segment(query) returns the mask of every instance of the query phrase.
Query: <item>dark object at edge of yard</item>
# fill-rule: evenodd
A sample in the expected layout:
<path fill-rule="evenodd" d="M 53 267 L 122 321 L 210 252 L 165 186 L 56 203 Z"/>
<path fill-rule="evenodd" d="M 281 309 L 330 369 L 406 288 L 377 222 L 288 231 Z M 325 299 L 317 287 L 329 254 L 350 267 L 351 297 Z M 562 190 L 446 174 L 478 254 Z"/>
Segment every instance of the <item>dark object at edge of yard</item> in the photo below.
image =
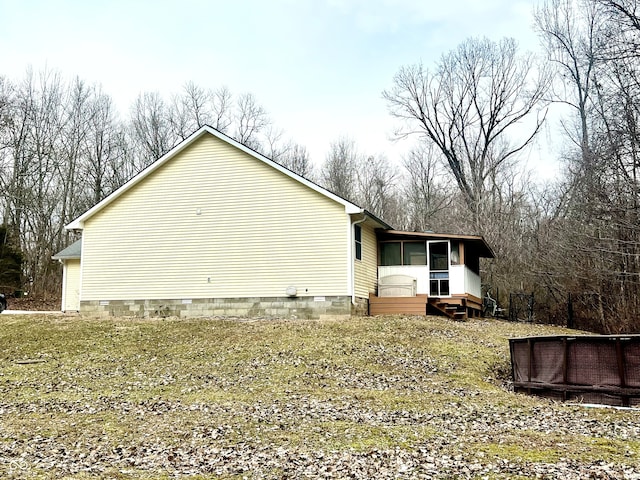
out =
<path fill-rule="evenodd" d="M 509 339 L 510 347 L 514 390 L 560 400 L 568 400 L 627 407 L 640 405 L 640 335 L 587 335 L 577 336 L 528 337 Z"/>
<path fill-rule="evenodd" d="M 7 303 L 5 295 L 0 293 L 0 312 L 4 311 L 7 307 Z"/>

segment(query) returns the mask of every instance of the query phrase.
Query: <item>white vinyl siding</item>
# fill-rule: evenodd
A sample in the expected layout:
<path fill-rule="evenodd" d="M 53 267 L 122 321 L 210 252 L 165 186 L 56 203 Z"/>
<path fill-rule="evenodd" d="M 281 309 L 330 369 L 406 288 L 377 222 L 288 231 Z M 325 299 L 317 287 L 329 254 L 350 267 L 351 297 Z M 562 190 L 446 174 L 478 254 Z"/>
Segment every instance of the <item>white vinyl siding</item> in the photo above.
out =
<path fill-rule="evenodd" d="M 368 298 L 370 292 L 375 293 L 377 282 L 377 240 L 373 225 L 370 220 L 360 224 L 362 233 L 362 260 L 355 260 L 354 266 L 355 282 L 355 294 L 357 297 Z"/>
<path fill-rule="evenodd" d="M 64 285 L 62 311 L 79 311 L 80 293 L 80 259 L 70 259 L 65 260 L 63 269 Z"/>
<path fill-rule="evenodd" d="M 300 296 L 348 295 L 346 272 L 349 218 L 343 206 L 221 140 L 209 135 L 205 135 L 86 221 L 83 236 L 83 279 L 82 300 L 265 297 L 285 296 L 286 286 L 295 286 Z"/>

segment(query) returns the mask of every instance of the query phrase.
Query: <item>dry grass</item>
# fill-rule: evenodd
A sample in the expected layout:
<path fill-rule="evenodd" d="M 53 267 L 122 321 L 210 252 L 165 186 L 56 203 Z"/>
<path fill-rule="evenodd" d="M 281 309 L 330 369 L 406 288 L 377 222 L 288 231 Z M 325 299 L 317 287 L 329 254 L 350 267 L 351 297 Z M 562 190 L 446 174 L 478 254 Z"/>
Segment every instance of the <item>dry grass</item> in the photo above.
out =
<path fill-rule="evenodd" d="M 72 317 L 4 316 L 0 317 L 0 476 L 11 478 L 159 478 L 191 475 L 195 478 L 342 476 L 340 464 L 366 477 L 371 468 L 387 468 L 393 477 L 423 474 L 444 478 L 466 465 L 468 478 L 517 478 L 517 470 L 550 464 L 591 467 L 606 464 L 633 473 L 640 451 L 638 413 L 608 409 L 583 409 L 514 394 L 505 387 L 510 372 L 507 337 L 564 332 L 558 328 L 476 320 L 462 323 L 435 317 L 382 317 L 334 321 L 108 320 Z"/>

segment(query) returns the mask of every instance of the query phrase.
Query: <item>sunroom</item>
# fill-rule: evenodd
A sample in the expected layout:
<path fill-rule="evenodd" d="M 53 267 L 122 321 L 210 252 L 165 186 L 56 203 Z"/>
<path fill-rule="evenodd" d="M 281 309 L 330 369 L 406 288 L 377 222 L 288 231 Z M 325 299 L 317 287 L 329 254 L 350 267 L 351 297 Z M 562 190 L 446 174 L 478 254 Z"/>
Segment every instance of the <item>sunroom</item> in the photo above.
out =
<path fill-rule="evenodd" d="M 463 318 L 480 315 L 482 307 L 482 298 L 480 271 L 480 258 L 493 258 L 494 254 L 483 238 L 478 236 L 392 231 L 378 231 L 378 286 L 376 294 L 371 294 L 369 301 L 371 315 L 394 313 L 417 314 L 442 313 L 452 318 Z"/>

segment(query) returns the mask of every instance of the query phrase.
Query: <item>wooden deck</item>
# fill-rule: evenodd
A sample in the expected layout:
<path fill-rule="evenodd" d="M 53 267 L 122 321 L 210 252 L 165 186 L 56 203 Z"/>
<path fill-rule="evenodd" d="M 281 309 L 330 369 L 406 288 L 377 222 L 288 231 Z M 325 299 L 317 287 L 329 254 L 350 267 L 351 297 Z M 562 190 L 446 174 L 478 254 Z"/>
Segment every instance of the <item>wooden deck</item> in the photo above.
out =
<path fill-rule="evenodd" d="M 480 316 L 482 311 L 482 303 L 480 299 L 470 295 L 447 297 L 449 298 L 429 297 L 425 294 L 419 294 L 414 297 L 379 297 L 374 294 L 370 294 L 369 299 L 369 315 L 375 315 L 396 314 L 419 315 L 426 315 L 429 313 L 445 315 L 450 318 L 463 320 L 472 317 Z"/>

